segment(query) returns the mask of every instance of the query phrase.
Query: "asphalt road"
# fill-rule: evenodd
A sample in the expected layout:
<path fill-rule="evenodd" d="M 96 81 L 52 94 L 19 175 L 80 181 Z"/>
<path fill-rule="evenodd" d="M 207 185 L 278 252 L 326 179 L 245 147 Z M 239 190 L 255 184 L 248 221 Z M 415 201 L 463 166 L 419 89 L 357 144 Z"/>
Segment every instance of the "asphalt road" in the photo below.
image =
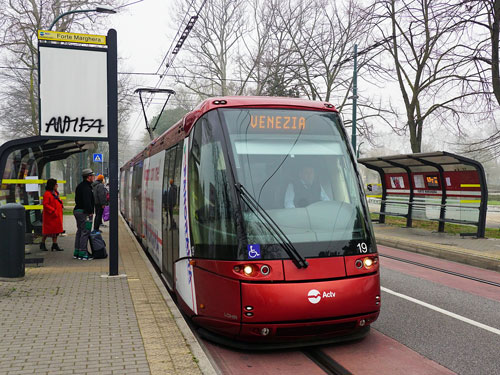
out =
<path fill-rule="evenodd" d="M 486 222 L 486 227 L 491 228 L 500 228 L 500 207 L 498 206 L 489 206 L 488 208 Z"/>
<path fill-rule="evenodd" d="M 382 310 L 379 319 L 373 326 L 376 330 L 428 358 L 458 374 L 485 375 L 500 374 L 500 287 L 485 284 L 381 257 Z M 387 254 L 434 264 L 438 262 L 440 267 L 499 282 L 500 274 L 489 271 L 379 246 L 380 255 Z M 434 307 L 446 311 L 435 311 Z M 416 300 L 407 300 L 407 296 Z M 420 301 L 430 305 L 421 305 Z"/>

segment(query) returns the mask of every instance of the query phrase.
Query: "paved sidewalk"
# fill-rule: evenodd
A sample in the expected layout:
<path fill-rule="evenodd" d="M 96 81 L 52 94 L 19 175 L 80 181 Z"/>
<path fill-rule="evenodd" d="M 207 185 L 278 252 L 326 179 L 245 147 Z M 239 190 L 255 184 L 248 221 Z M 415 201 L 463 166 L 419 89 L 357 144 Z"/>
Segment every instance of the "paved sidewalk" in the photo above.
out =
<path fill-rule="evenodd" d="M 166 297 L 157 285 L 135 243 L 123 222 L 119 219 L 120 251 L 120 271 L 128 276 L 115 278 L 101 277 L 108 274 L 108 259 L 87 261 L 72 259 L 75 227 L 73 216 L 65 216 L 65 227 L 69 236 L 59 238 L 60 246 L 66 250 L 62 252 L 42 252 L 45 259 L 42 267 L 27 267 L 24 280 L 16 282 L 0 282 L 0 374 L 193 374 L 208 373 L 214 372 L 196 341 L 185 331 L 179 329 L 178 313 L 173 305 L 165 301 Z M 31 249 L 36 253 L 38 245 L 32 245 Z M 47 245 L 52 243 L 48 238 Z"/>
<path fill-rule="evenodd" d="M 404 228 L 382 224 L 373 223 L 376 239 L 378 244 L 433 256 L 500 272 L 500 239 L 487 239 L 483 238 L 479 239 L 429 231 L 415 228 Z"/>

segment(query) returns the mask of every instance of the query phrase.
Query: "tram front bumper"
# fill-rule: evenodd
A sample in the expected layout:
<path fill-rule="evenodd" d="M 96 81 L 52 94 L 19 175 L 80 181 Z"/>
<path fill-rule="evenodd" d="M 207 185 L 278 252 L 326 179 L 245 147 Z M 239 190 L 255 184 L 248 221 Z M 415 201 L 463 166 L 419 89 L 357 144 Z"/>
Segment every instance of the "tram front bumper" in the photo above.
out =
<path fill-rule="evenodd" d="M 278 323 L 325 320 L 374 313 L 380 311 L 380 287 L 379 273 L 357 277 L 323 281 L 318 281 L 291 283 L 241 283 L 242 319 L 242 324 L 270 323 Z"/>

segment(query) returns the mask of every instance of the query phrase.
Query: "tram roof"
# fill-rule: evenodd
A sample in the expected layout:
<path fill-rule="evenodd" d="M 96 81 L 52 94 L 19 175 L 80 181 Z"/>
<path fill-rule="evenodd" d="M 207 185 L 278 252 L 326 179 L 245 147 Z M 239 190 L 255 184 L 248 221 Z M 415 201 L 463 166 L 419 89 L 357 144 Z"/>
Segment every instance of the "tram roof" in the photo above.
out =
<path fill-rule="evenodd" d="M 202 102 L 192 111 L 185 116 L 183 126 L 185 132 L 188 134 L 194 124 L 204 113 L 217 108 L 226 108 L 245 107 L 249 108 L 256 107 L 286 108 L 309 109 L 323 110 L 328 111 L 337 112 L 336 108 L 331 104 L 327 102 L 309 100 L 305 99 L 284 97 L 252 96 L 224 96 L 220 97 L 214 97 L 207 99 Z"/>
<path fill-rule="evenodd" d="M 220 97 L 212 97 L 203 101 L 196 107 L 161 135 L 152 141 L 146 148 L 123 165 L 120 169 L 127 169 L 149 156 L 155 154 L 164 148 L 163 145 L 167 139 L 175 143 L 180 141 L 188 135 L 195 122 L 207 112 L 217 108 L 239 108 L 243 107 L 250 108 L 262 107 L 279 108 L 312 109 L 325 111 L 338 112 L 336 108 L 330 103 L 321 101 L 314 101 L 305 99 L 284 97 L 256 96 L 222 96 Z"/>
<path fill-rule="evenodd" d="M 481 163 L 477 161 L 455 154 L 444 151 L 438 151 L 436 152 L 392 155 L 379 157 L 363 158 L 358 159 L 358 162 L 371 169 L 376 170 L 385 174 L 392 173 L 406 173 L 405 167 L 414 172 L 436 172 L 436 166 L 442 167 L 444 171 L 465 170 L 483 170 Z"/>

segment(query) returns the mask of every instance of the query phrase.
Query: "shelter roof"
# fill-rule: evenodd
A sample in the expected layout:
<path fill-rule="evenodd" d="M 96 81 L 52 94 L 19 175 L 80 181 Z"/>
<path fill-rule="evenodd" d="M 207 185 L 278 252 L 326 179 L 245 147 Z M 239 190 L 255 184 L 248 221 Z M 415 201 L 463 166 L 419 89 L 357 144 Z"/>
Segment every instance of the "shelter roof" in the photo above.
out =
<path fill-rule="evenodd" d="M 0 146 L 0 172 L 3 174 L 7 159 L 10 154 L 18 150 L 24 151 L 28 153 L 39 162 L 47 163 L 48 162 L 65 159 L 73 154 L 83 152 L 90 148 L 91 144 L 95 141 L 80 141 L 72 139 L 58 139 L 36 136 L 31 137 L 12 140 L 5 143 Z"/>
<path fill-rule="evenodd" d="M 482 167 L 480 163 L 474 160 L 455 154 L 443 151 L 436 151 L 438 152 L 393 155 L 387 156 L 367 158 L 361 158 L 357 161 L 370 169 L 381 170 L 385 173 L 406 173 L 406 167 L 412 172 L 435 172 L 438 166 L 442 167 L 444 171 L 463 170 L 475 170 Z"/>

